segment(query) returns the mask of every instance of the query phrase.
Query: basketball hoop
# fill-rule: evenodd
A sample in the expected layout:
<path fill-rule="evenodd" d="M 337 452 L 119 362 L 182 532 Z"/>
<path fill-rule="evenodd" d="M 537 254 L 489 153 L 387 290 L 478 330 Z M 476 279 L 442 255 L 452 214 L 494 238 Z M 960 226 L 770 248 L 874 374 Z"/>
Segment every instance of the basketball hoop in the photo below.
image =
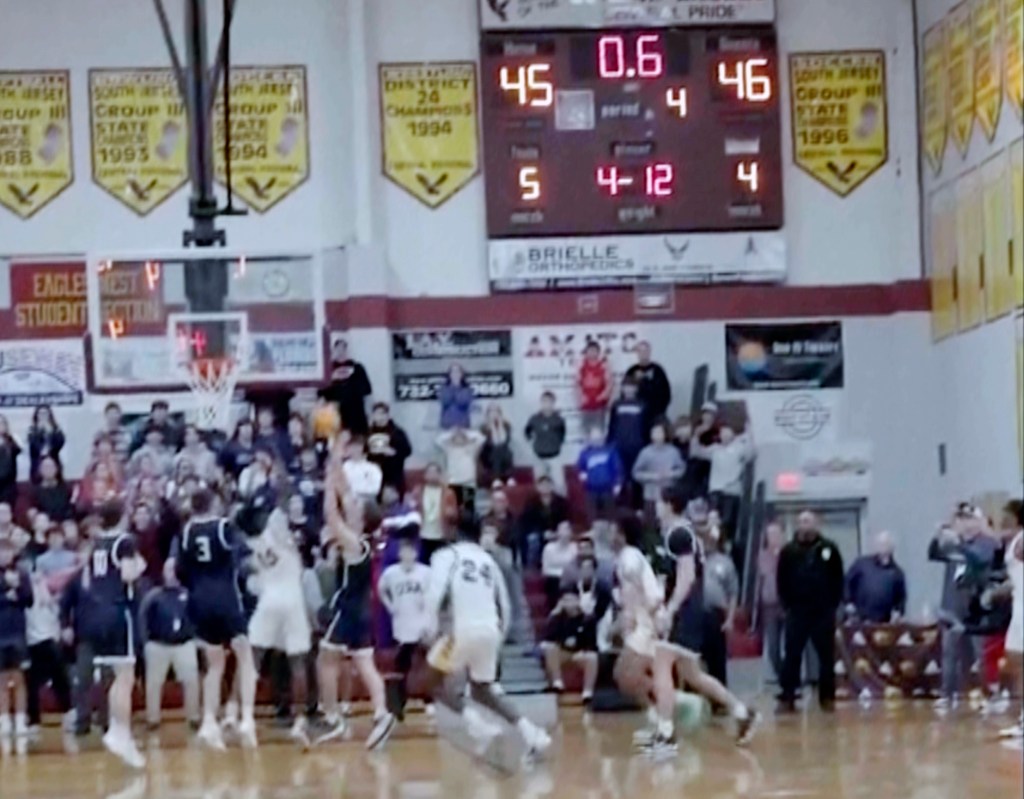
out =
<path fill-rule="evenodd" d="M 200 429 L 208 431 L 219 430 L 227 432 L 231 421 L 231 405 L 239 375 L 238 361 L 231 357 L 197 359 L 185 364 L 183 370 L 189 388 L 196 399 L 195 422 Z"/>

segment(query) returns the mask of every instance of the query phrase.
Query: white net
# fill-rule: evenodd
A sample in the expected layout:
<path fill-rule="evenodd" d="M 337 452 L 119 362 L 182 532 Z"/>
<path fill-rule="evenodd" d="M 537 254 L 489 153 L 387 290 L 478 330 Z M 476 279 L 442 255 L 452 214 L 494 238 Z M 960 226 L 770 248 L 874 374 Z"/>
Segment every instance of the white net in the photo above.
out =
<path fill-rule="evenodd" d="M 231 356 L 226 358 L 196 360 L 186 365 L 184 371 L 187 383 L 195 398 L 194 422 L 201 430 L 229 432 L 231 421 L 231 406 L 239 374 L 239 361 Z"/>

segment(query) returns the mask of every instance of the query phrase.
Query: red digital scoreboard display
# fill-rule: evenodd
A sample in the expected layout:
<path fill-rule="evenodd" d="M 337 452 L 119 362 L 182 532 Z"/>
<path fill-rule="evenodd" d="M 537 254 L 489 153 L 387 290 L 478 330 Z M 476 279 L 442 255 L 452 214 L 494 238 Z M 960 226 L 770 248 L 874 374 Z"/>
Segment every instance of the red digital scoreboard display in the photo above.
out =
<path fill-rule="evenodd" d="M 488 234 L 491 239 L 640 233 L 778 230 L 783 223 L 777 52 L 773 27 L 742 29 L 616 29 L 482 34 L 483 116 Z"/>

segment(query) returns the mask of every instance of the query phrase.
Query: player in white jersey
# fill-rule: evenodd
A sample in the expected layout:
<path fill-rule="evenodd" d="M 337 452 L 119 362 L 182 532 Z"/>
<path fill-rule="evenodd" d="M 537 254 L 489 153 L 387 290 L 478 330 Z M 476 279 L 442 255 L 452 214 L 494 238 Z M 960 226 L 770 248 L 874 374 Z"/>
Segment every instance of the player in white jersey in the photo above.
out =
<path fill-rule="evenodd" d="M 465 513 L 459 523 L 460 541 L 435 553 L 431 562 L 431 586 L 428 605 L 428 619 L 433 633 L 438 629 L 441 608 L 447 601 L 452 619 L 452 631 L 438 639 L 427 657 L 436 699 L 457 714 L 461 714 L 473 738 L 495 738 L 501 731 L 488 724 L 466 700 L 464 695 L 444 680 L 447 675 L 468 671 L 471 699 L 517 728 L 531 754 L 540 756 L 551 746 L 551 739 L 545 731 L 520 715 L 508 700 L 494 692 L 499 654 L 511 620 L 508 590 L 499 567 L 490 555 L 479 545 L 480 527 L 471 514 Z"/>
<path fill-rule="evenodd" d="M 255 651 L 256 664 L 260 663 L 267 649 L 285 653 L 289 660 L 292 684 L 292 699 L 299 709 L 290 734 L 293 739 L 305 747 L 309 746 L 308 723 L 305 712 L 308 689 L 306 674 L 312 633 L 303 590 L 303 565 L 301 553 L 293 537 L 285 514 L 278 508 L 271 512 L 262 534 L 248 542 L 256 569 L 248 585 L 259 598 L 249 625 L 249 640 Z"/>
<path fill-rule="evenodd" d="M 1003 528 L 1014 532 L 1006 549 L 1005 560 L 1008 580 L 1002 592 L 1011 594 L 1011 622 L 1007 632 L 1005 652 L 1009 672 L 1013 683 L 1012 690 L 1022 703 L 1022 711 L 1017 723 L 1000 731 L 1000 737 L 1018 740 L 1024 738 L 1024 504 L 1019 500 L 1013 500 L 1004 507 Z"/>
<path fill-rule="evenodd" d="M 392 710 L 400 721 L 404 720 L 404 711 L 408 698 L 408 676 L 417 652 L 421 649 L 427 626 L 427 597 L 430 589 L 431 569 L 418 561 L 419 514 L 414 513 L 385 521 L 385 527 L 390 527 L 399 538 L 399 562 L 388 566 L 378 580 L 378 595 L 391 617 L 393 638 L 400 645 L 394 664 L 399 673 L 399 680 L 388 682 L 389 696 Z"/>
<path fill-rule="evenodd" d="M 657 722 L 652 673 L 658 637 L 656 625 L 656 618 L 664 603 L 664 590 L 649 561 L 637 547 L 643 532 L 641 522 L 634 513 L 624 512 L 615 520 L 612 529 L 612 546 L 616 554 L 616 579 L 618 592 L 619 617 L 621 621 L 623 647 L 615 665 L 615 679 L 620 689 L 646 709 L 652 730 L 639 730 L 635 739 L 641 743 L 651 739 Z"/>

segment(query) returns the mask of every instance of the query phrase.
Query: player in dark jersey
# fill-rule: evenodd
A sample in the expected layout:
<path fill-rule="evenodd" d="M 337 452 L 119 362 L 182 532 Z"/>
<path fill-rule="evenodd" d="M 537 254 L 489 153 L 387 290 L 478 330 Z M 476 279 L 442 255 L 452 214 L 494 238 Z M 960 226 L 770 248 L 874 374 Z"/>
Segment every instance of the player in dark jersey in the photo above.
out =
<path fill-rule="evenodd" d="M 743 703 L 717 680 L 704 671 L 700 661 L 703 615 L 703 551 L 701 543 L 685 513 L 687 497 L 675 487 L 665 489 L 658 505 L 658 515 L 662 530 L 664 550 L 674 567 L 669 574 L 666 606 L 657 621 L 659 629 L 668 636 L 656 646 L 653 674 L 659 722 L 651 747 L 654 751 L 674 751 L 676 747 L 674 723 L 676 701 L 675 673 L 677 666 L 682 679 L 692 690 L 728 708 L 737 722 L 737 744 L 744 745 L 752 739 L 760 715 Z"/>
<path fill-rule="evenodd" d="M 122 529 L 124 507 L 119 500 L 110 500 L 99 509 L 101 530 L 94 539 L 82 579 L 82 585 L 86 598 L 86 611 L 81 622 L 82 635 L 94 649 L 96 665 L 113 669 L 114 678 L 109 690 L 109 727 L 103 738 L 104 745 L 112 753 L 134 768 L 143 768 L 146 761 L 136 746 L 131 733 L 131 705 L 135 674 L 137 582 L 145 570 L 145 562 L 139 554 L 134 537 Z"/>
<path fill-rule="evenodd" d="M 253 748 L 257 743 L 254 715 L 256 672 L 253 654 L 247 635 L 247 623 L 238 586 L 238 549 L 233 528 L 227 519 L 216 515 L 214 494 L 203 487 L 191 496 L 192 517 L 183 528 L 177 559 L 178 576 L 189 593 L 188 611 L 206 660 L 207 668 L 203 681 L 203 719 L 198 735 L 201 742 L 219 751 L 225 748 L 220 727 L 216 720 L 221 704 L 221 689 L 226 661 L 225 647 L 230 646 L 236 656 L 242 720 L 237 731 L 244 747 Z"/>
<path fill-rule="evenodd" d="M 338 571 L 338 589 L 331 601 L 332 620 L 321 642 L 318 664 L 322 703 L 328 730 L 316 740 L 318 744 L 341 737 L 346 732 L 347 724 L 339 713 L 337 689 L 343 658 L 350 657 L 369 694 L 374 710 L 374 726 L 366 742 L 367 749 L 380 748 L 391 735 L 396 723 L 395 716 L 387 709 L 385 685 L 374 661 L 372 629 L 372 593 L 373 585 L 371 552 L 366 534 L 374 531 L 380 524 L 379 510 L 350 491 L 341 467 L 339 452 L 336 446 L 326 473 L 324 504 L 325 517 L 324 546 L 336 546 L 340 551 Z"/>

